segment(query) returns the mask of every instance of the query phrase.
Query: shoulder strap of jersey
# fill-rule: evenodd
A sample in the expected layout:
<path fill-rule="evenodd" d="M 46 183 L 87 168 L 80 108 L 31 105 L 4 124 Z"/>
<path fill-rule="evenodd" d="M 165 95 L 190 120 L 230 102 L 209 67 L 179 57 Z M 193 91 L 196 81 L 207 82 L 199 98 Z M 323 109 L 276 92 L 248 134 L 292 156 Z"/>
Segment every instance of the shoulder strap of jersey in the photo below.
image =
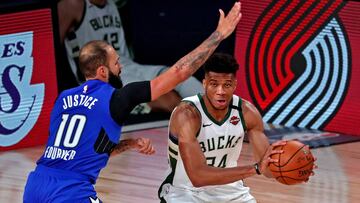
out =
<path fill-rule="evenodd" d="M 247 128 L 245 120 L 243 115 L 242 108 L 242 98 L 235 95 L 233 95 L 232 105 L 231 103 L 230 108 L 238 110 L 241 120 L 244 132 L 246 132 Z M 236 99 L 238 99 L 237 105 L 236 103 Z"/>

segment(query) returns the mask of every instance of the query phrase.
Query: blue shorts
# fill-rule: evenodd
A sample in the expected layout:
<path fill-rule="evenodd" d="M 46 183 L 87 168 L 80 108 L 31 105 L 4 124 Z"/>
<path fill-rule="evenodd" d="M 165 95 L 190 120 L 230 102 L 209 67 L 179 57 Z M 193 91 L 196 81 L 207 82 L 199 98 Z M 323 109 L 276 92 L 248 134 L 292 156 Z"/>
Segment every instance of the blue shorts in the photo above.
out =
<path fill-rule="evenodd" d="M 36 169 L 29 174 L 24 193 L 23 198 L 23 203 L 40 203 L 38 202 L 47 203 L 58 203 L 62 202 L 64 203 L 68 202 L 70 203 L 76 202 L 83 203 L 102 202 L 96 197 L 96 193 L 94 187 L 88 177 L 81 174 L 76 173 L 69 171 L 60 170 L 38 165 Z"/>

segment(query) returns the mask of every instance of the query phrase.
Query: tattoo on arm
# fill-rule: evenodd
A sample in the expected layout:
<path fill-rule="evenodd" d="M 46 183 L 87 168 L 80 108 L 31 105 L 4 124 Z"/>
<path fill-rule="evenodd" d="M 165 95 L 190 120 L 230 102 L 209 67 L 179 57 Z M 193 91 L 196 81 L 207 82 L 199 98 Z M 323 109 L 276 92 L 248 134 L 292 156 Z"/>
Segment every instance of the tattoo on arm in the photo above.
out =
<path fill-rule="evenodd" d="M 127 139 L 125 140 L 121 140 L 114 148 L 112 153 L 111 153 L 112 155 L 119 154 L 132 148 L 133 148 L 132 145 L 133 140 L 131 139 Z"/>
<path fill-rule="evenodd" d="M 221 35 L 218 31 L 215 31 L 198 47 L 194 50 L 179 60 L 175 65 L 176 69 L 180 71 L 183 69 L 189 69 L 186 71 L 189 71 L 189 75 L 192 75 L 208 58 L 214 51 L 223 39 Z"/>

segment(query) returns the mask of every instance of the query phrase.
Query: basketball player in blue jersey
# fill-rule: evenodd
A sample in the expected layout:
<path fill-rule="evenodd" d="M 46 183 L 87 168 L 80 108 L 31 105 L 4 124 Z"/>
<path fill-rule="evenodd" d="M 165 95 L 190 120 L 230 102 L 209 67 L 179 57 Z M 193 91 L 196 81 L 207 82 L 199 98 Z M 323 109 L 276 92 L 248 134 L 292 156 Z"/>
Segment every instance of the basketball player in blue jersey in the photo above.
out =
<path fill-rule="evenodd" d="M 80 50 L 79 61 L 80 68 L 87 81 L 78 87 L 64 91 L 57 97 L 50 119 L 49 138 L 43 154 L 37 163 L 36 169 L 29 174 L 24 193 L 24 202 L 50 202 L 54 203 L 61 202 L 99 202 L 94 186 L 100 170 L 106 166 L 109 156 L 114 149 L 119 152 L 127 148 L 134 146 L 145 153 L 152 154 L 153 150 L 151 145 L 138 142 L 130 146 L 119 141 L 122 125 L 134 106 L 140 103 L 154 100 L 173 89 L 178 84 L 191 76 L 205 61 L 213 52 L 220 42 L 232 33 L 241 17 L 240 8 L 240 3 L 235 3 L 229 14 L 225 17 L 223 11 L 220 9 L 220 18 L 216 30 L 198 47 L 178 61 L 167 71 L 150 81 L 130 83 L 122 88 L 119 76 L 122 68 L 119 62 L 119 56 L 113 47 L 103 41 L 92 41 L 88 43 Z"/>
<path fill-rule="evenodd" d="M 270 146 L 267 138 L 264 134 L 263 122 L 260 114 L 252 104 L 234 94 L 237 83 L 236 74 L 239 65 L 231 55 L 215 53 L 204 65 L 205 75 L 203 82 L 205 93 L 186 98 L 173 110 L 169 125 L 168 154 L 169 164 L 167 176 L 160 187 L 159 194 L 160 202 L 179 203 L 185 202 L 200 203 L 204 202 L 229 203 L 252 203 L 257 202 L 250 193 L 249 188 L 244 185 L 242 179 L 258 174 L 263 174 L 267 177 L 272 177 L 267 168 L 269 163 L 279 161 L 269 157 L 273 154 L 283 153 L 283 150 L 273 150 L 274 146 L 286 145 L 286 141 L 275 142 Z M 248 166 L 237 166 L 245 133 L 247 135 L 252 146 L 256 163 Z"/>

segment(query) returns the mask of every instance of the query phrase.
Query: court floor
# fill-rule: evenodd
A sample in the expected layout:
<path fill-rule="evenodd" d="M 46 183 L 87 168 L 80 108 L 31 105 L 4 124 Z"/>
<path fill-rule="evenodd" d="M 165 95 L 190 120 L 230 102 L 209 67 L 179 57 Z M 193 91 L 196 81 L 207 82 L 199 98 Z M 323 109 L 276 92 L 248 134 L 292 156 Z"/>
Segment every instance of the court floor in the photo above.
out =
<path fill-rule="evenodd" d="M 353 203 L 360 202 L 360 141 L 347 144 L 335 145 L 328 147 L 312 149 L 313 154 L 317 157 L 317 164 L 319 168 L 315 172 L 315 176 L 306 184 L 295 185 L 291 186 L 283 185 L 272 179 L 268 179 L 262 176 L 253 176 L 244 181 L 251 188 L 251 192 L 260 203 L 331 203 Z M 157 128 L 155 129 L 144 130 L 125 133 L 123 137 L 146 137 L 151 138 L 157 151 L 155 155 L 147 156 L 131 151 L 115 156 L 111 157 L 107 167 L 101 173 L 97 183 L 96 188 L 98 195 L 104 202 L 139 203 L 152 203 L 159 202 L 157 198 L 157 190 L 163 179 L 167 165 L 166 153 L 167 145 L 167 128 Z M 0 202 L 9 202 L 13 203 L 22 202 L 22 195 L 27 175 L 35 166 L 35 163 L 41 154 L 44 146 L 35 147 L 22 149 L 0 153 Z M 239 162 L 240 165 L 253 164 L 250 145 L 245 143 Z"/>

